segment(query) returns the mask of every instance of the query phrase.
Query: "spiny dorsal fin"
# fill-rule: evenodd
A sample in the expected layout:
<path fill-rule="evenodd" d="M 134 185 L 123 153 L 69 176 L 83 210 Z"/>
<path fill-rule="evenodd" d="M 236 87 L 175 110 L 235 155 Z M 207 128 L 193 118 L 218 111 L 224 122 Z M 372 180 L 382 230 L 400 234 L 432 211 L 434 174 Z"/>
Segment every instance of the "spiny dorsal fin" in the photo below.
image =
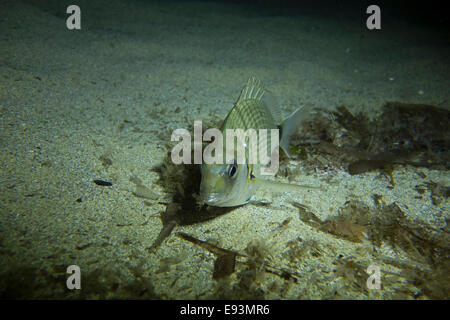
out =
<path fill-rule="evenodd" d="M 242 90 L 236 103 L 237 104 L 242 101 L 247 100 L 261 100 L 266 90 L 264 88 L 261 84 L 260 80 L 255 77 L 251 77 L 244 86 Z"/>
<path fill-rule="evenodd" d="M 253 76 L 252 76 L 243 87 L 239 96 L 235 104 L 236 105 L 246 100 L 253 100 L 262 101 L 274 119 L 276 124 L 280 124 L 282 121 L 282 115 L 278 100 L 274 93 L 264 87 L 259 79 Z"/>

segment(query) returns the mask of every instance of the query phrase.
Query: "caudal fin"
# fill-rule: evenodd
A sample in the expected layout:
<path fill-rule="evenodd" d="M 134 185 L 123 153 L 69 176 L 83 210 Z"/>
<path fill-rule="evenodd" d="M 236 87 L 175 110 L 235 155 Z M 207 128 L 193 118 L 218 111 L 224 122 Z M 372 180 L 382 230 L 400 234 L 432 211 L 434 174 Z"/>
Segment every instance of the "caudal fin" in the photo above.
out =
<path fill-rule="evenodd" d="M 286 118 L 280 126 L 281 132 L 280 146 L 288 157 L 291 158 L 289 151 L 290 141 L 293 134 L 297 131 L 299 127 L 301 122 L 305 116 L 305 111 L 303 107 L 299 107 L 298 109 L 293 112 L 290 116 Z"/>

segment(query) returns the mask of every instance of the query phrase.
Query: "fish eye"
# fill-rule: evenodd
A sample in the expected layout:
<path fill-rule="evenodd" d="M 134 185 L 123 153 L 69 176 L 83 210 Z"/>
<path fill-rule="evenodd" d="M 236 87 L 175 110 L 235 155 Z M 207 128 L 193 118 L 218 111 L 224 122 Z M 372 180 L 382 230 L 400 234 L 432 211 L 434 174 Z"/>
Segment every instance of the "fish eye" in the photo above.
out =
<path fill-rule="evenodd" d="M 234 163 L 229 165 L 228 171 L 228 175 L 229 177 L 233 177 L 237 171 L 237 166 L 236 162 Z"/>

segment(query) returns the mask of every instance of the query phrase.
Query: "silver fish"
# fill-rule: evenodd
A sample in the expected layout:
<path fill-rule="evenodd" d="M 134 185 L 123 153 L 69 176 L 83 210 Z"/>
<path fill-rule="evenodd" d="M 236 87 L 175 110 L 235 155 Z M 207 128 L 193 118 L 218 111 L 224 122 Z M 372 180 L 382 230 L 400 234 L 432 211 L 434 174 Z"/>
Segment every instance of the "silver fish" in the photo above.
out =
<path fill-rule="evenodd" d="M 275 188 L 279 191 L 291 191 L 303 186 L 278 183 L 260 178 L 259 171 L 261 165 L 248 163 L 248 146 L 244 141 L 245 155 L 245 163 L 217 164 L 202 164 L 201 169 L 202 178 L 200 188 L 200 196 L 203 202 L 211 206 L 230 207 L 246 204 L 252 199 L 257 189 L 261 187 Z M 303 116 L 299 108 L 278 126 L 275 119 L 277 117 L 269 108 L 262 99 L 266 91 L 259 80 L 252 77 L 244 86 L 236 102 L 224 121 L 220 131 L 225 135 L 225 129 L 253 129 L 257 131 L 261 129 L 277 129 L 281 131 L 280 146 L 289 157 L 289 143 L 290 137 L 298 127 Z M 267 140 L 271 142 L 269 133 Z"/>

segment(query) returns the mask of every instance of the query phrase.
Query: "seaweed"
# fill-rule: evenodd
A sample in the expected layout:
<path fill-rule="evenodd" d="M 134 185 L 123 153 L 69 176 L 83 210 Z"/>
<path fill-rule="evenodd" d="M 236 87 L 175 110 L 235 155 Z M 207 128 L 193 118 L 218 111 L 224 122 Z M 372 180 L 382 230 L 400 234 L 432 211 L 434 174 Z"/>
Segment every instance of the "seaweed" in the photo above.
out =
<path fill-rule="evenodd" d="M 165 212 L 161 214 L 161 220 L 163 226 L 157 238 L 151 246 L 146 250 L 152 251 L 159 247 L 162 242 L 170 235 L 174 228 L 177 224 L 178 218 L 178 213 L 180 206 L 175 203 L 171 203 L 167 205 Z"/>
<path fill-rule="evenodd" d="M 334 279 L 341 278 L 343 279 L 347 286 L 353 287 L 357 291 L 363 291 L 366 295 L 368 292 L 366 284 L 368 274 L 367 276 L 366 269 L 361 264 L 355 261 L 353 257 L 348 257 L 346 258 L 333 260 L 333 264 L 337 266 L 333 271 Z"/>
<path fill-rule="evenodd" d="M 405 252 L 409 258 L 418 262 L 427 264 L 431 266 L 436 266 L 442 258 L 449 255 L 450 251 L 450 235 L 444 230 L 437 229 L 418 221 L 409 221 L 401 208 L 395 202 L 389 205 L 382 203 L 378 205 L 378 213 L 375 220 L 376 228 L 372 228 L 372 239 L 375 244 L 379 246 L 381 241 L 386 241 L 395 249 L 399 248 Z"/>
<path fill-rule="evenodd" d="M 333 234 L 344 238 L 351 241 L 360 242 L 366 239 L 369 232 L 369 224 L 370 208 L 362 202 L 353 200 L 345 202 L 344 206 L 339 208 L 336 216 L 331 217 L 325 221 L 322 226 L 322 230 L 325 230 Z"/>
<path fill-rule="evenodd" d="M 224 278 L 230 275 L 235 272 L 236 255 L 232 253 L 221 255 L 215 260 L 214 264 L 213 279 L 216 280 Z"/>
<path fill-rule="evenodd" d="M 447 200 L 450 194 L 450 187 L 445 185 L 442 183 L 436 183 L 431 181 L 431 182 L 426 183 L 431 193 L 431 199 L 433 204 L 437 206 L 441 204 L 443 202 Z"/>
<path fill-rule="evenodd" d="M 226 277 L 233 273 L 235 269 L 235 261 L 237 256 L 244 256 L 237 252 L 232 250 L 225 249 L 217 246 L 206 241 L 201 240 L 182 232 L 176 234 L 181 238 L 197 245 L 212 253 L 217 256 L 217 257 L 214 263 L 213 279 L 218 280 Z"/>
<path fill-rule="evenodd" d="M 305 166 L 311 169 L 335 169 L 346 168 L 352 174 L 358 174 L 381 169 L 389 175 L 393 185 L 392 172 L 399 165 L 408 165 L 416 167 L 437 168 L 443 168 L 448 169 L 450 161 L 450 133 L 447 128 L 450 118 L 450 110 L 429 105 L 413 104 L 394 102 L 387 102 L 381 109 L 381 113 L 378 117 L 370 119 L 362 113 L 354 114 L 345 106 L 338 107 L 336 111 L 328 113 L 323 111 L 316 113 L 315 117 L 307 121 L 294 141 L 293 149 L 302 147 L 307 156 L 303 157 Z"/>
<path fill-rule="evenodd" d="M 307 206 L 294 203 L 299 209 L 301 221 L 309 225 L 320 232 L 327 232 L 351 242 L 370 241 L 373 247 L 372 259 L 388 264 L 400 269 L 399 274 L 384 272 L 390 276 L 382 283 L 385 289 L 394 290 L 394 297 L 449 299 L 450 285 L 450 234 L 448 224 L 444 227 L 437 228 L 420 221 L 410 219 L 405 208 L 394 202 L 386 205 L 381 195 L 374 195 L 374 205 L 370 206 L 356 200 L 348 201 L 338 209 L 338 214 L 322 222 Z M 341 255 L 334 263 L 336 267 L 334 274 L 335 278 L 342 277 L 348 288 L 367 293 L 363 280 L 368 279 L 362 262 L 357 262 L 354 257 L 347 257 L 343 259 Z M 288 253 L 291 263 L 296 263 L 300 260 L 314 255 L 314 249 L 319 244 L 299 238 L 288 243 Z M 385 245 L 391 247 L 396 256 L 403 256 L 403 259 L 386 256 L 378 249 Z"/>
<path fill-rule="evenodd" d="M 358 160 L 354 162 L 350 163 L 349 167 L 348 168 L 348 172 L 352 175 L 360 174 L 363 173 L 373 171 L 380 169 L 384 169 L 391 164 L 389 163 L 391 162 L 384 160 L 374 160 L 368 159 L 370 160 Z"/>
<path fill-rule="evenodd" d="M 322 256 L 324 252 L 324 248 L 317 240 L 313 240 L 309 239 L 308 240 L 304 240 L 299 237 L 292 240 L 287 243 L 288 250 L 286 251 L 288 260 L 289 258 L 291 265 L 295 265 L 300 261 L 306 259 L 314 258 L 318 258 Z"/>
<path fill-rule="evenodd" d="M 233 286 L 231 291 L 226 294 L 222 291 L 222 286 L 223 282 L 219 282 L 219 297 L 223 298 L 260 299 L 264 298 L 264 293 L 260 288 L 263 281 L 265 273 L 273 274 L 287 281 L 292 281 L 296 282 L 301 278 L 301 274 L 294 270 L 277 266 L 272 266 L 267 262 L 268 250 L 262 242 L 258 241 L 250 241 L 243 253 L 236 251 L 219 247 L 207 241 L 198 239 L 185 233 L 180 232 L 176 235 L 185 240 L 193 243 L 214 254 L 217 257 L 214 263 L 213 280 L 220 281 L 235 272 L 235 264 L 245 265 L 236 276 L 238 280 L 237 284 Z"/>
<path fill-rule="evenodd" d="M 338 123 L 350 133 L 357 142 L 357 147 L 364 150 L 368 149 L 369 145 L 371 142 L 371 136 L 373 135 L 371 123 L 365 114 L 361 112 L 355 116 L 349 111 L 347 107 L 343 106 L 337 107 L 337 112 L 332 113 L 335 117 Z"/>
<path fill-rule="evenodd" d="M 359 241 L 366 239 L 367 229 L 365 226 L 360 225 L 346 221 L 340 221 L 331 219 L 324 222 L 322 226 L 322 229 L 330 233 L 348 238 L 352 240 Z"/>
<path fill-rule="evenodd" d="M 368 221 L 367 220 L 367 214 L 360 215 L 360 211 L 364 209 L 367 213 L 367 209 L 364 205 L 357 202 L 348 201 L 345 206 L 339 209 L 339 215 L 330 217 L 327 220 L 323 221 L 314 214 L 307 206 L 294 202 L 293 205 L 299 209 L 300 216 L 300 220 L 314 228 L 334 235 L 342 237 L 348 240 L 359 242 L 367 238 L 368 229 L 367 228 Z"/>
<path fill-rule="evenodd" d="M 299 209 L 299 216 L 300 220 L 304 222 L 305 224 L 309 225 L 314 228 L 318 228 L 322 225 L 322 221 L 313 213 L 311 208 L 305 205 L 301 204 L 297 202 L 292 202 L 293 206 Z"/>
<path fill-rule="evenodd" d="M 393 248 L 397 251 L 401 250 L 407 255 L 409 262 L 400 264 L 396 261 L 384 258 L 385 262 L 400 268 L 401 270 L 399 277 L 406 279 L 408 285 L 404 285 L 397 291 L 408 292 L 415 299 L 419 298 L 424 295 L 433 299 L 448 299 L 450 290 L 450 280 L 447 275 L 450 274 L 450 237 L 448 231 L 444 229 L 438 229 L 418 221 L 410 221 L 403 210 L 396 202 L 388 205 L 381 201 L 376 201 L 376 208 L 377 211 L 374 217 L 371 233 L 372 240 L 375 246 L 380 246 L 384 240 Z"/>
<path fill-rule="evenodd" d="M 203 240 L 198 239 L 194 237 L 182 232 L 177 232 L 177 236 L 185 240 L 193 243 L 218 256 L 225 255 L 229 255 L 231 254 L 237 256 L 245 256 L 235 251 L 222 248 Z"/>

